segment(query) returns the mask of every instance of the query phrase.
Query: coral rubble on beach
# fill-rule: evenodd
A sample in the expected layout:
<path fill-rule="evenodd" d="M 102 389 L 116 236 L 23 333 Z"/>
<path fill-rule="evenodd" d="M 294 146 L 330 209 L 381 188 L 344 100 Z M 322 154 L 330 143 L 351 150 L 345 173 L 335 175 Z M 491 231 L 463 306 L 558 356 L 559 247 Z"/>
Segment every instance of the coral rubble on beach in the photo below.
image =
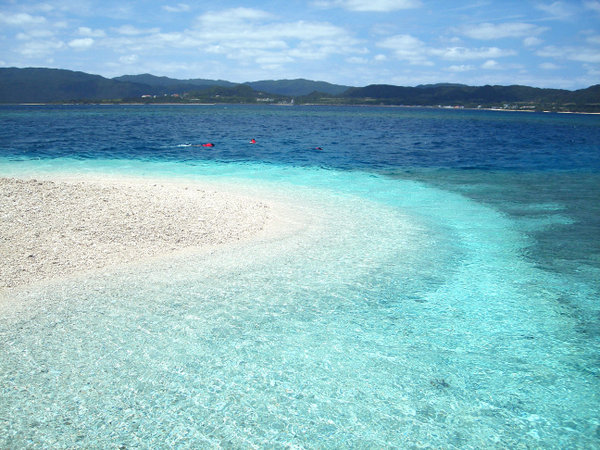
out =
<path fill-rule="evenodd" d="M 270 206 L 261 201 L 223 192 L 218 192 L 193 184 L 162 184 L 158 182 L 70 181 L 0 178 L 0 290 L 91 269 L 105 268 L 117 264 L 134 262 L 188 248 L 212 246 L 249 238 L 262 230 L 269 219 Z"/>

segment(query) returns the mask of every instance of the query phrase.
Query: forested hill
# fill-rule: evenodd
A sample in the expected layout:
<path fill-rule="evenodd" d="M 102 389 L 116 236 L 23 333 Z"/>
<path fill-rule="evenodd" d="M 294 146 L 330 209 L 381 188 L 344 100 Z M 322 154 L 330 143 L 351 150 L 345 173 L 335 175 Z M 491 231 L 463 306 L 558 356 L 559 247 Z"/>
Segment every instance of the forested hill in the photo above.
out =
<path fill-rule="evenodd" d="M 189 79 L 183 80 L 175 79 L 163 76 L 157 76 L 150 74 L 143 74 L 139 75 L 126 75 L 113 78 L 112 80 L 132 83 L 143 84 L 152 88 L 152 92 L 158 92 L 161 94 L 171 94 L 211 88 L 215 86 L 230 87 L 236 86 L 238 84 L 223 80 L 197 79 Z"/>
<path fill-rule="evenodd" d="M 264 91 L 270 93 L 291 96 L 300 96 L 309 94 L 315 91 L 335 95 L 340 95 L 351 87 L 350 86 L 338 85 L 320 81 L 314 81 L 303 79 L 294 79 L 292 80 L 268 80 L 249 82 L 244 83 L 259 91 Z"/>
<path fill-rule="evenodd" d="M 291 103 L 292 98 L 296 104 L 342 104 L 482 107 L 511 109 L 534 110 L 600 112 L 600 85 L 574 91 L 536 88 L 527 86 L 472 86 L 443 83 L 410 87 L 387 85 L 371 85 L 364 87 L 352 87 L 302 79 L 288 80 L 266 80 L 238 84 L 223 80 L 196 79 L 180 80 L 148 74 L 124 76 L 110 79 L 97 75 L 58 69 L 36 68 L 0 68 L 0 103 L 36 103 L 97 101 L 112 102 L 184 102 L 229 103 Z"/>
<path fill-rule="evenodd" d="M 176 94 L 182 96 L 186 93 L 192 93 L 215 92 L 215 87 L 234 88 L 240 84 L 224 80 L 196 79 L 181 80 L 149 74 L 125 75 L 111 79 L 85 73 L 59 69 L 35 68 L 0 68 L 0 102 L 7 103 L 42 102 L 54 102 L 84 100 L 106 100 L 139 98 L 143 95 L 160 96 Z M 325 82 L 300 79 L 293 80 L 266 80 L 249 82 L 241 84 L 252 88 L 247 92 L 256 97 L 261 92 L 278 96 L 301 96 L 317 91 L 333 95 L 339 94 L 347 90 L 349 86 L 338 85 Z"/>
<path fill-rule="evenodd" d="M 97 75 L 58 69 L 34 68 L 21 69 L 15 68 L 0 68 L 0 103 L 53 102 L 71 101 L 82 99 L 98 100 L 103 99 L 114 99 L 132 97 L 139 97 L 145 94 L 148 86 L 136 83 L 114 81 Z"/>
<path fill-rule="evenodd" d="M 489 85 L 476 87 L 472 86 L 451 84 L 439 84 L 413 87 L 404 87 L 389 85 L 371 85 L 361 88 L 351 88 L 344 92 L 343 96 L 358 103 L 431 106 L 436 105 L 455 105 L 469 107 L 485 106 L 508 107 L 512 109 L 556 109 L 558 106 L 582 111 L 591 110 L 600 111 L 600 85 L 595 85 L 588 88 L 574 91 L 555 89 L 546 89 L 517 85 L 507 86 Z"/>

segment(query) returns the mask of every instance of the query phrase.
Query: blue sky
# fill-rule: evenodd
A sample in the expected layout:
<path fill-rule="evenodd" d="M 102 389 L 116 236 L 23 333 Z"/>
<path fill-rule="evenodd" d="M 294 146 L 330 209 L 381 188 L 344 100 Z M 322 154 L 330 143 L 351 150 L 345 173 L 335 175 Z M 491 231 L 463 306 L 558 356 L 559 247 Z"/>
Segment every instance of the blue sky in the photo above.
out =
<path fill-rule="evenodd" d="M 600 0 L 534 1 L 350 0 L 286 0 L 197 2 L 184 0 L 166 1 L 73 0 L 55 1 L 0 0 L 0 67 L 51 67 L 78 70 L 110 77 L 128 74 L 149 73 L 177 78 L 223 79 L 236 82 L 276 79 L 306 78 L 356 86 L 378 83 L 412 86 L 425 83 L 454 82 L 473 85 L 494 84 L 523 84 L 532 86 L 577 89 L 600 83 Z"/>

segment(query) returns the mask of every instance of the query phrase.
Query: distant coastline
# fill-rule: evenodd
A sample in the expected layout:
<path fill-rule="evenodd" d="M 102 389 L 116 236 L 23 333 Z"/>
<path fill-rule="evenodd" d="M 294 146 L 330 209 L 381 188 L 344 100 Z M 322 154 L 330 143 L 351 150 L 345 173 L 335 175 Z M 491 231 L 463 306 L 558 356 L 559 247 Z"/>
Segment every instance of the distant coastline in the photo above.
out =
<path fill-rule="evenodd" d="M 189 104 L 193 105 L 238 104 L 277 105 L 386 106 L 428 107 L 549 112 L 600 113 L 600 84 L 573 91 L 516 85 L 506 86 L 499 85 L 471 86 L 461 84 L 441 83 L 410 87 L 380 84 L 361 87 L 342 86 L 325 82 L 301 79 L 289 80 L 267 80 L 234 84 L 224 80 L 208 80 L 202 79 L 180 80 L 154 76 L 149 74 L 124 76 L 109 79 L 96 75 L 59 69 L 35 68 L 0 68 L 0 104 Z"/>
<path fill-rule="evenodd" d="M 268 104 L 265 106 L 306 106 L 320 107 L 327 106 L 331 107 L 384 108 L 413 108 L 443 110 L 493 111 L 496 112 L 502 112 L 558 114 L 569 114 L 600 115 L 600 111 L 596 112 L 584 111 L 562 111 L 519 109 L 510 109 L 486 107 L 477 108 L 469 107 L 449 107 L 430 105 L 404 105 L 384 104 L 380 105 L 372 104 L 360 104 L 354 103 L 342 104 L 305 103 L 294 105 Z M 205 103 L 189 102 L 183 103 L 179 102 L 167 103 L 131 102 L 124 101 L 120 102 L 35 102 L 13 103 L 0 103 L 0 106 L 151 106 L 239 106 L 264 106 L 264 104 L 240 103 Z"/>

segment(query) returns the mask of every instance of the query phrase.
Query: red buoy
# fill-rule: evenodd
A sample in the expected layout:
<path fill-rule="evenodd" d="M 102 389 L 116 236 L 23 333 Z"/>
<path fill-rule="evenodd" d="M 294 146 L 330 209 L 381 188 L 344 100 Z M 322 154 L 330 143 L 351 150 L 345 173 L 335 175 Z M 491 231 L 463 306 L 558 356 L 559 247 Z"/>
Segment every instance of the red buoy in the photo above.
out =
<path fill-rule="evenodd" d="M 252 144 L 256 144 L 256 140 L 254 138 L 250 140 L 251 145 Z"/>

